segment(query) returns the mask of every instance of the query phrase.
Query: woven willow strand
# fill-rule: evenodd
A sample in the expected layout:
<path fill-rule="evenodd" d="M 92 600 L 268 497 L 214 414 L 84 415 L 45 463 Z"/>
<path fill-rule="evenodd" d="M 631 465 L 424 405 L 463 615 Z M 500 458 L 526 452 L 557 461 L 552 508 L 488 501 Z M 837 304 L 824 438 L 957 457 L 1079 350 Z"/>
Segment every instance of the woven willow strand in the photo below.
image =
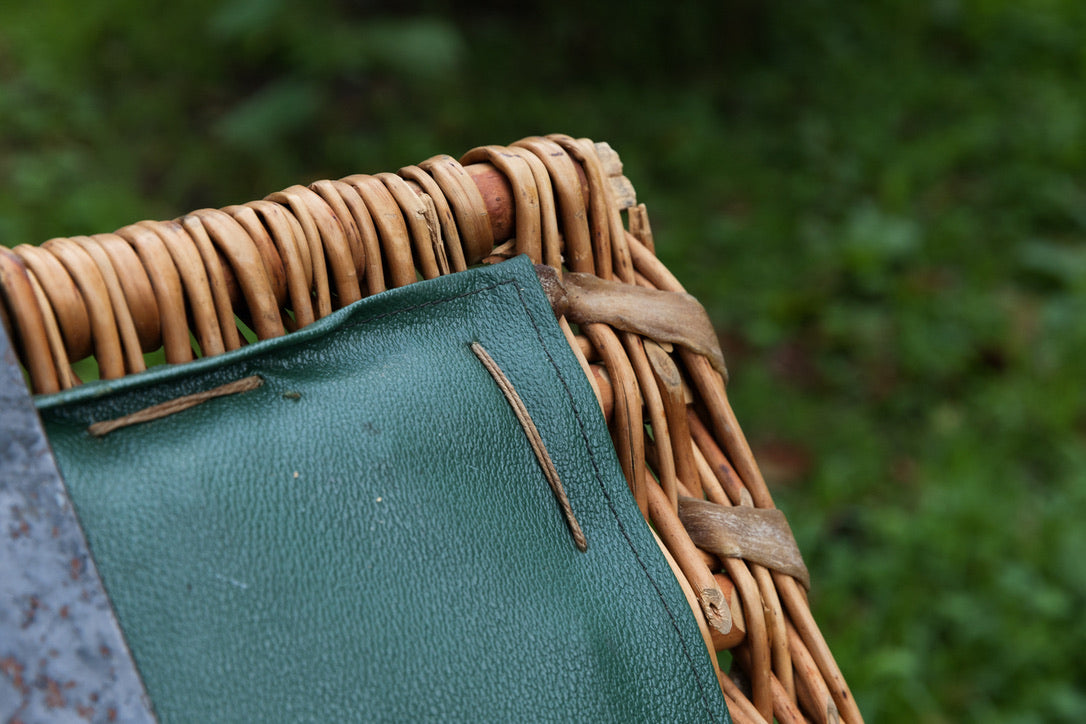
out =
<path fill-rule="evenodd" d="M 550 266 L 665 291 L 682 291 L 681 285 L 656 257 L 645 206 L 636 204 L 617 155 L 605 145 L 561 134 L 474 149 L 459 161 L 441 154 L 393 174 L 359 175 L 288 188 L 244 205 L 195 211 L 173 221 L 136 223 L 109 234 L 51 240 L 40 246 L 0 247 L 0 320 L 9 328 L 35 393 L 53 392 L 79 384 L 70 364 L 93 354 L 104 378 L 142 371 L 144 353 L 164 346 L 167 362 L 181 362 L 238 348 L 246 327 L 263 339 L 296 330 L 364 296 L 521 253 Z M 594 322 L 575 328 L 564 318 L 558 320 L 600 400 L 626 479 L 646 519 L 652 519 L 668 559 L 687 596 L 715 667 L 717 650 L 731 650 L 736 680 L 716 669 L 735 721 L 862 721 L 855 702 L 809 610 L 804 587 L 791 576 L 739 558 L 719 558 L 694 546 L 677 511 L 677 496 L 706 498 L 721 506 L 775 507 L 728 401 L 723 378 L 706 357 L 661 340 Z"/>

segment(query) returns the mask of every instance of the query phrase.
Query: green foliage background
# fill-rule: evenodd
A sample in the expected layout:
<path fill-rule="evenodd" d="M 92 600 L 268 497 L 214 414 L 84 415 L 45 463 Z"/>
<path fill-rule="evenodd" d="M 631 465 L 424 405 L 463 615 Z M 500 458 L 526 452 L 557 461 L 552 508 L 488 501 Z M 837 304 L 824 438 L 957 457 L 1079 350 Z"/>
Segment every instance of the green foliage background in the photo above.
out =
<path fill-rule="evenodd" d="M 841 4 L 826 1 L 671 3 L 476 2 L 350 3 L 331 0 L 191 0 L 181 3 L 117 0 L 83 3 L 37 0 L 0 9 L 0 239 L 7 245 L 110 230 L 142 218 L 169 218 L 195 208 L 242 202 L 296 182 L 397 168 L 433 155 L 555 130 L 612 142 L 653 217 L 659 253 L 709 309 L 722 334 L 733 377 L 729 393 L 811 567 L 815 613 L 869 721 L 1086 721 L 1086 629 L 1078 619 L 1086 599 L 1086 373 L 1086 5 L 1072 0 L 945 0 Z"/>

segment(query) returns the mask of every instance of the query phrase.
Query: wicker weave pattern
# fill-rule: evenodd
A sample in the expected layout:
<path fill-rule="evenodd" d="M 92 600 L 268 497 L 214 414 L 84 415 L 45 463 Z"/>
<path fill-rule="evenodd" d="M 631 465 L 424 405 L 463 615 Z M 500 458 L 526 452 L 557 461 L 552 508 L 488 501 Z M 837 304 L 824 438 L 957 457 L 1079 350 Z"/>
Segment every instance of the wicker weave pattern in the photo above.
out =
<path fill-rule="evenodd" d="M 470 150 L 460 161 L 441 155 L 393 174 L 357 175 L 292 187 L 247 204 L 196 211 L 169 222 L 142 221 L 114 232 L 0 249 L 0 315 L 12 334 L 34 391 L 47 394 L 79 384 L 70 363 L 93 354 L 105 379 L 144 370 L 144 352 L 163 347 L 167 362 L 177 363 L 234 349 L 244 343 L 238 319 L 263 339 L 286 334 L 369 294 L 525 253 L 538 263 L 657 290 L 682 291 L 681 285 L 656 257 L 645 205 L 636 205 L 617 156 L 606 145 L 562 135 L 526 138 L 508 147 L 486 146 Z M 706 357 L 677 345 L 599 323 L 574 324 L 558 319 L 600 401 L 627 481 L 689 601 L 715 665 L 717 651 L 728 649 L 734 654 L 732 674 L 717 673 L 735 722 L 861 721 L 860 714 L 809 609 L 804 586 L 792 576 L 737 557 L 718 557 L 694 545 L 679 513 L 679 497 L 704 498 L 723 506 L 775 507 L 728 401 L 723 378 Z"/>

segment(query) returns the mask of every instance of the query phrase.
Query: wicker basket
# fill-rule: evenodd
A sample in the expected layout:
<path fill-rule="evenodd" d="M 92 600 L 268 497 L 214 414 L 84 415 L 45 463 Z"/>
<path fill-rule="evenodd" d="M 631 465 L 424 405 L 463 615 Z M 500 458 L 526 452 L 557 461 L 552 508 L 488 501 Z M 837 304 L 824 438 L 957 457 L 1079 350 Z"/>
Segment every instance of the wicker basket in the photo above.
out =
<path fill-rule="evenodd" d="M 807 577 L 790 532 L 769 493 L 727 399 L 723 361 L 703 310 L 656 257 L 645 205 L 637 204 L 618 157 L 606 144 L 555 134 L 471 150 L 459 160 L 440 155 L 394 174 L 358 175 L 295 186 L 243 205 L 196 211 L 169 222 L 142 222 L 105 234 L 0 249 L 0 310 L 35 393 L 54 392 L 80 384 L 70 364 L 93 355 L 104 379 L 145 370 L 144 353 L 163 348 L 167 363 L 180 363 L 245 345 L 247 330 L 262 339 L 286 334 L 367 295 L 525 253 L 534 261 L 566 335 L 598 397 L 630 489 L 681 584 L 716 667 L 719 652 L 730 652 L 731 671 L 716 673 L 735 722 L 861 721 L 857 706 L 808 608 Z"/>

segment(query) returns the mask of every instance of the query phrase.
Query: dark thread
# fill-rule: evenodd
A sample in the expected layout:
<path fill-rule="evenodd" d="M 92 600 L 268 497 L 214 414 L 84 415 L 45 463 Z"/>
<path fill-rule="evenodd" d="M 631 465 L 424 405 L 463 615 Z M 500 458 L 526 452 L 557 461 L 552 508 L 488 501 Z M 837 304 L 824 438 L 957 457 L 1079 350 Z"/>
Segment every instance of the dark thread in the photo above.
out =
<path fill-rule="evenodd" d="M 572 409 L 599 485 L 614 519 L 622 535 L 646 577 L 650 582 L 677 635 L 681 649 L 691 668 L 706 712 L 711 714 L 711 708 L 696 664 L 693 659 L 674 614 L 663 595 L 658 583 L 653 577 L 617 513 L 614 502 L 605 485 L 579 409 L 572 392 L 544 340 L 542 334 L 523 297 L 522 287 L 514 279 L 508 282 L 513 283 L 529 321 L 535 331 L 540 345 L 552 366 L 567 395 Z"/>

